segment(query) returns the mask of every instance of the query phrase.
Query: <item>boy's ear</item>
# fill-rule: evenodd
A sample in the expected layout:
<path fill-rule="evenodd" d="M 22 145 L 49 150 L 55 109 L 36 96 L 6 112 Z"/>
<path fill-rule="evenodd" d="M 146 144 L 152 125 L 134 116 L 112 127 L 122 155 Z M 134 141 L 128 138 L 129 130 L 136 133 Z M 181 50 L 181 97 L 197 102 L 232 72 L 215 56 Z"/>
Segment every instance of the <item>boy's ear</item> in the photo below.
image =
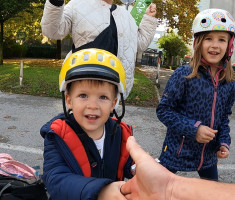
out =
<path fill-rule="evenodd" d="M 72 108 L 71 98 L 70 95 L 66 93 L 65 96 L 65 100 L 67 105 L 69 109 L 73 109 Z"/>
<path fill-rule="evenodd" d="M 118 100 L 118 98 L 115 98 L 113 102 L 112 108 L 111 111 L 112 112 L 115 107 L 116 104 Z"/>

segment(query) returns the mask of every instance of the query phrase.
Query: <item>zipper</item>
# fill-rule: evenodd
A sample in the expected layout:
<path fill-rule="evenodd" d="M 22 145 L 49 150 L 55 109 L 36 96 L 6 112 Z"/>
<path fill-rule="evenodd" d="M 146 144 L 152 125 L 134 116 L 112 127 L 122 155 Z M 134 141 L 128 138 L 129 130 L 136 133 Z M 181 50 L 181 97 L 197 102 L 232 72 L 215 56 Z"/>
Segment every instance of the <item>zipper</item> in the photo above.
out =
<path fill-rule="evenodd" d="M 219 81 L 219 77 L 220 71 L 223 69 L 221 69 L 216 73 L 215 80 L 213 77 L 210 70 L 208 70 L 211 76 L 213 85 L 214 85 L 214 90 L 213 101 L 211 115 L 211 119 L 210 128 L 214 129 L 213 128 L 214 122 L 215 106 L 216 106 L 217 92 Z M 203 164 L 204 158 L 204 150 L 205 152 L 206 142 L 203 146 L 201 154 L 201 158 L 200 163 L 197 169 L 198 172 L 201 168 Z"/>
<path fill-rule="evenodd" d="M 201 158 L 200 163 L 197 169 L 198 172 L 201 168 L 204 160 L 204 153 L 206 145 L 206 142 L 203 146 L 201 154 Z"/>
<path fill-rule="evenodd" d="M 185 138 L 185 136 L 182 136 L 182 139 L 178 150 L 176 154 L 178 156 L 181 152 Z"/>
<path fill-rule="evenodd" d="M 104 178 L 104 159 L 102 159 L 101 164 L 101 178 Z"/>
<path fill-rule="evenodd" d="M 103 147 L 103 157 L 101 161 L 101 178 L 104 178 L 104 162 L 105 154 L 106 150 L 105 152 L 106 147 L 105 143 L 106 144 L 107 137 L 105 137 Z"/>

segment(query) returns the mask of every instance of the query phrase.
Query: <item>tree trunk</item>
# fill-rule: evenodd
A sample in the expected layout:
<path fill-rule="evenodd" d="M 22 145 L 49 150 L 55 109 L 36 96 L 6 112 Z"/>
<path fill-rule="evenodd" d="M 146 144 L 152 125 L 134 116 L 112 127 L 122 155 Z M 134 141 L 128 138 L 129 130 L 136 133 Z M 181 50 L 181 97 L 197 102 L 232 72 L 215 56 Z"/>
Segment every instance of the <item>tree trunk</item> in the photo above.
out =
<path fill-rule="evenodd" d="M 0 21 L 0 65 L 3 65 L 3 21 Z"/>
<path fill-rule="evenodd" d="M 167 56 L 167 66 L 171 66 L 172 64 L 172 56 L 168 55 L 170 56 Z"/>
<path fill-rule="evenodd" d="M 56 53 L 56 57 L 57 59 L 61 59 L 61 40 L 57 40 L 57 46 Z"/>

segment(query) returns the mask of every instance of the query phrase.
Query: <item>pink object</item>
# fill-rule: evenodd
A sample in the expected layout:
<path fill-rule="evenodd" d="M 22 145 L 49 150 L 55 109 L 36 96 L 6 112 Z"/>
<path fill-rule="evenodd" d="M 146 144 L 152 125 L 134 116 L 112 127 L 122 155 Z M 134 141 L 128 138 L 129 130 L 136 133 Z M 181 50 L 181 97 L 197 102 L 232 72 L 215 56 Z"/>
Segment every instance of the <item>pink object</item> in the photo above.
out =
<path fill-rule="evenodd" d="M 31 179 L 38 179 L 35 173 L 36 171 L 36 170 L 26 164 L 24 164 L 20 162 L 16 161 L 8 154 L 4 153 L 0 153 L 0 174 L 7 176 L 14 176 L 22 178 Z"/>

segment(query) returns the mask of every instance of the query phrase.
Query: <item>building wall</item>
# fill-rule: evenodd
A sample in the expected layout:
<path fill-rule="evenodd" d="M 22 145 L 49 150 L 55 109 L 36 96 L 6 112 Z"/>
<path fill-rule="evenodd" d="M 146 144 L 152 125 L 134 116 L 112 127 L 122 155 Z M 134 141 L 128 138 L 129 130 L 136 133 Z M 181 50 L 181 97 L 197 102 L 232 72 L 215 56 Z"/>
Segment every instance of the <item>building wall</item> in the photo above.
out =
<path fill-rule="evenodd" d="M 198 7 L 200 11 L 210 8 L 218 8 L 223 9 L 229 11 L 231 15 L 235 18 L 235 0 L 200 0 Z"/>
<path fill-rule="evenodd" d="M 210 8 L 210 1 L 212 0 L 201 0 L 198 5 L 199 11 L 200 11 Z"/>
<path fill-rule="evenodd" d="M 234 17 L 235 17 L 235 1 L 233 0 L 210 0 L 210 8 L 218 8 L 226 10 Z"/>

